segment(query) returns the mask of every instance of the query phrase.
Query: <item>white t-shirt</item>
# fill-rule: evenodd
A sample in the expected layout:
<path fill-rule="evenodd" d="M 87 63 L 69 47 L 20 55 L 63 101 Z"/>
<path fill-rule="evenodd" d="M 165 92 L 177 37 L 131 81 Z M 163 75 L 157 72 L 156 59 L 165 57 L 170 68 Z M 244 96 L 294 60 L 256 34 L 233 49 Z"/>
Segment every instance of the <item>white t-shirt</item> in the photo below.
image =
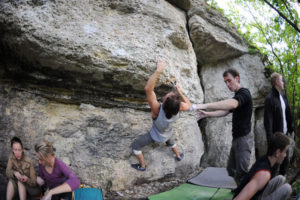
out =
<path fill-rule="evenodd" d="M 286 134 L 287 134 L 287 127 L 286 116 L 285 112 L 286 114 L 285 110 L 286 112 L 286 105 L 284 100 L 281 94 L 280 93 L 280 98 L 282 111 L 283 121 L 283 133 Z"/>

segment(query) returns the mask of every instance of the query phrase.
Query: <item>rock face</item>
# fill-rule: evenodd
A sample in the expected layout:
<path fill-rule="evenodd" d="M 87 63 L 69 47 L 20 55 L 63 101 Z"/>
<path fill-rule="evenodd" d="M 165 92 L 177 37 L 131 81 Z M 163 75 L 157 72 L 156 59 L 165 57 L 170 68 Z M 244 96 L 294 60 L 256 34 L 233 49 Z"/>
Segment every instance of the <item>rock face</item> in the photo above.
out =
<path fill-rule="evenodd" d="M 176 162 L 169 148 L 164 145 L 156 145 L 154 149 L 151 146 L 145 149 L 145 158 L 147 162 L 147 166 L 149 170 L 142 174 L 138 173 L 134 169 L 130 167 L 130 163 L 136 162 L 134 157 L 131 154 L 131 144 L 138 136 L 147 132 L 152 127 L 150 115 L 151 114 L 127 108 L 120 109 L 116 108 L 109 109 L 97 107 L 88 104 L 74 105 L 67 105 L 55 103 L 25 92 L 17 92 L 10 88 L 2 87 L 0 99 L 3 104 L 1 107 L 1 113 L 3 125 L 3 152 L 10 152 L 9 140 L 12 135 L 16 135 L 23 139 L 24 145 L 31 157 L 34 157 L 33 147 L 36 142 L 45 139 L 52 141 L 56 149 L 56 156 L 64 161 L 69 165 L 80 178 L 83 183 L 93 186 L 116 190 L 128 187 L 133 183 L 142 180 L 155 180 L 167 175 L 182 176 L 196 168 L 199 164 L 203 148 L 198 126 L 192 115 L 184 114 L 182 118 L 176 122 L 174 137 L 179 149 L 185 152 L 186 158 L 181 162 Z M 2 154 L 3 161 L 8 159 L 8 154 Z"/>
<path fill-rule="evenodd" d="M 123 103 L 134 108 L 141 108 L 140 102 L 145 100 L 143 89 L 145 82 L 156 67 L 156 60 L 160 57 L 166 61 L 168 65 L 161 82 L 160 95 L 170 88 L 170 82 L 175 81 L 179 82 L 192 100 L 201 102 L 203 95 L 197 74 L 197 65 L 196 58 L 186 27 L 186 18 L 185 13 L 175 8 L 165 1 L 128 1 L 124 2 L 116 1 L 82 1 L 32 1 L 28 0 L 15 3 L 8 1 L 1 2 L 1 19 L 0 23 L 3 28 L 1 40 L 2 52 L 10 66 L 5 68 L 5 75 L 16 78 L 26 87 L 32 89 L 44 87 L 39 93 L 48 97 L 65 102 L 88 103 L 93 103 L 94 105 L 119 106 Z"/>
<path fill-rule="evenodd" d="M 125 190 L 136 183 L 145 183 L 172 176 L 183 179 L 196 170 L 200 165 L 225 166 L 231 144 L 231 115 L 224 118 L 207 120 L 202 129 L 203 139 L 193 112 L 184 112 L 174 126 L 174 137 L 180 151 L 186 153 L 182 162 L 175 162 L 171 150 L 163 144 L 150 145 L 143 149 L 148 170 L 143 173 L 135 171 L 129 164 L 136 162 L 130 147 L 134 139 L 150 130 L 152 124 L 150 110 L 143 90 L 145 83 L 156 68 L 156 62 L 159 57 L 168 64 L 158 82 L 156 90 L 159 100 L 171 89 L 175 81 L 181 85 L 184 93 L 193 103 L 211 102 L 234 96 L 223 83 L 222 72 L 230 66 L 240 70 L 242 85 L 250 89 L 254 100 L 254 107 L 261 107 L 264 97 L 269 86 L 264 76 L 264 67 L 258 55 L 247 54 L 247 44 L 217 11 L 209 9 L 203 0 L 169 1 L 159 0 L 150 1 L 138 0 L 121 1 L 115 0 L 90 1 L 78 0 L 45 0 L 41 1 L 27 0 L 16 1 L 2 0 L 0 4 L 0 97 L 1 103 L 0 154 L 0 193 L 6 189 L 5 169 L 10 149 L 9 142 L 13 135 L 19 136 L 24 143 L 26 153 L 34 157 L 33 147 L 36 142 L 46 139 L 54 143 L 57 156 L 70 166 L 84 184 L 103 188 L 104 192 Z M 253 122 L 262 119 L 253 117 Z"/>
<path fill-rule="evenodd" d="M 194 8 L 188 12 L 189 20 L 189 25 L 191 38 L 193 42 L 195 51 L 197 55 L 198 62 L 201 64 L 210 63 L 219 61 L 240 56 L 248 51 L 248 46 L 240 35 L 236 31 L 234 28 L 228 26 L 228 21 L 217 11 L 208 8 L 204 6 L 200 7 Z"/>
<path fill-rule="evenodd" d="M 267 142 L 266 133 L 264 127 L 264 120 L 263 122 L 264 116 L 264 109 L 262 108 L 257 108 L 255 112 L 255 118 L 257 119 L 255 122 L 254 132 L 255 136 L 255 148 L 256 156 L 259 157 L 265 155 L 267 152 Z"/>
<path fill-rule="evenodd" d="M 33 146 L 39 140 L 46 139 L 54 143 L 57 150 L 56 155 L 67 163 L 78 175 L 83 183 L 111 190 L 123 189 L 137 182 L 156 180 L 168 175 L 184 177 L 198 167 L 204 150 L 199 128 L 193 115 L 183 114 L 181 119 L 175 124 L 174 137 L 179 149 L 185 153 L 185 159 L 181 162 L 175 162 L 171 150 L 163 145 L 154 145 L 144 149 L 148 170 L 141 174 L 130 167 L 130 163 L 137 162 L 131 153 L 131 143 L 140 135 L 150 130 L 152 122 L 151 117 L 143 89 L 147 80 L 156 68 L 156 61 L 160 57 L 166 62 L 167 66 L 159 81 L 157 91 L 159 99 L 174 86 L 170 82 L 180 83 L 186 96 L 194 102 L 203 102 L 203 94 L 197 70 L 196 57 L 186 27 L 186 17 L 184 13 L 165 1 L 127 1 L 126 3 L 118 1 L 21 1 L 16 3 L 9 1 L 2 1 L 0 5 L 1 47 L 1 72 L 2 81 L 1 97 L 2 103 L 1 122 L 4 124 L 2 128 L 1 152 L 5 152 L 1 157 L 2 174 L 10 151 L 9 140 L 14 135 L 19 136 L 25 143 L 30 155 L 34 157 Z"/>

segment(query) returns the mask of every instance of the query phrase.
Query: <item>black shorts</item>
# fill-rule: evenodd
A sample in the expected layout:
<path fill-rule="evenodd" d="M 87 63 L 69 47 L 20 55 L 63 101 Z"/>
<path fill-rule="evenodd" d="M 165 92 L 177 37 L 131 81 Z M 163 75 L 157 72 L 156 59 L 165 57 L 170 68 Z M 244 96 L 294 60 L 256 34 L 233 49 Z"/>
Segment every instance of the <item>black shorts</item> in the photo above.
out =
<path fill-rule="evenodd" d="M 72 200 L 72 192 L 67 192 L 65 193 L 57 194 L 52 196 L 51 200 L 62 200 L 60 199 L 67 200 Z M 50 186 L 50 189 L 55 188 L 53 187 L 51 188 Z"/>
<path fill-rule="evenodd" d="M 72 192 L 66 192 L 68 193 L 64 193 L 53 195 L 51 199 L 52 200 L 62 200 L 60 199 L 68 200 L 72 200 Z"/>

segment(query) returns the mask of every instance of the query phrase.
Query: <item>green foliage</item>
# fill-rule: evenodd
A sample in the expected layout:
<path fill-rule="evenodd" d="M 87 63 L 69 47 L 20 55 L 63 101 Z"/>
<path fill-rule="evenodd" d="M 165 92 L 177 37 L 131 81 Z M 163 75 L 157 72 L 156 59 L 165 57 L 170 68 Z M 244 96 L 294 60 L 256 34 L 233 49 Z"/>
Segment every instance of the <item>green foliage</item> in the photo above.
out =
<path fill-rule="evenodd" d="M 209 5 L 211 8 L 220 8 L 217 6 L 217 2 L 214 0 L 205 0 Z"/>
<path fill-rule="evenodd" d="M 217 2 L 214 0 L 205 0 L 208 4 L 211 9 L 216 9 L 217 10 L 224 15 L 224 10 L 220 7 L 217 6 Z"/>
<path fill-rule="evenodd" d="M 258 53 L 259 51 L 259 49 L 254 46 L 249 46 L 248 51 L 249 53 L 254 54 Z"/>
<path fill-rule="evenodd" d="M 250 43 L 249 53 L 255 53 L 258 49 L 263 55 L 267 56 L 270 63 L 266 68 L 281 73 L 284 77 L 286 81 L 286 93 L 293 112 L 294 120 L 294 126 L 300 127 L 300 46 L 300 34 L 297 30 L 300 26 L 300 20 L 297 12 L 292 5 L 296 0 L 287 1 L 277 0 L 250 0 L 246 1 L 242 0 L 230 0 L 232 1 L 228 4 L 229 10 L 226 10 L 225 15 L 231 23 L 235 24 L 239 33 Z M 211 0 L 207 3 L 213 2 L 214 6 L 216 6 L 216 0 Z M 267 4 L 267 2 L 271 4 L 271 6 Z M 298 138 L 300 135 L 298 132 Z"/>
<path fill-rule="evenodd" d="M 295 193 L 299 191 L 300 189 L 300 179 L 298 179 L 292 184 L 292 188 Z"/>

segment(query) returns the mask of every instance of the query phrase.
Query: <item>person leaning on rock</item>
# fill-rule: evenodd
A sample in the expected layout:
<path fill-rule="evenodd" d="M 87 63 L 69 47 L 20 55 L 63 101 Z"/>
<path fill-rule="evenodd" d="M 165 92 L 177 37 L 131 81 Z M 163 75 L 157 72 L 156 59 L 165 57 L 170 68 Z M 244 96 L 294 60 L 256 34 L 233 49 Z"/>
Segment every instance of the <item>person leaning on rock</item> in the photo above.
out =
<path fill-rule="evenodd" d="M 276 132 L 282 132 L 285 134 L 290 134 L 294 138 L 294 133 L 292 125 L 292 117 L 290 109 L 286 97 L 282 94 L 284 90 L 284 84 L 282 75 L 278 73 L 272 73 L 271 78 L 272 90 L 270 94 L 266 97 L 264 105 L 264 125 L 266 132 L 267 140 Z M 288 168 L 289 158 L 289 151 L 287 151 L 287 155 L 280 167 L 279 173 L 282 175 L 285 175 Z"/>
<path fill-rule="evenodd" d="M 232 134 L 233 138 L 232 145 L 227 166 L 227 170 L 230 176 L 234 177 L 238 185 L 241 182 L 243 175 L 247 173 L 249 164 L 250 163 L 251 147 L 253 144 L 253 139 L 250 135 L 251 127 L 252 105 L 252 98 L 250 93 L 248 89 L 241 87 L 240 83 L 240 79 L 239 72 L 234 69 L 227 69 L 223 74 L 224 81 L 230 91 L 235 92 L 235 94 L 233 98 L 217 102 L 202 104 L 196 104 L 191 107 L 194 109 L 199 109 L 199 119 L 207 117 L 220 117 L 225 116 L 231 112 L 233 113 L 232 122 Z M 208 112 L 202 110 L 213 110 Z"/>
<path fill-rule="evenodd" d="M 247 175 L 246 175 L 241 184 L 234 192 L 235 196 L 234 200 L 285 200 L 289 198 L 292 192 L 291 186 L 285 182 L 285 177 L 281 175 L 274 177 L 277 171 L 278 165 L 282 163 L 286 156 L 289 146 L 289 138 L 283 134 L 279 132 L 270 137 L 267 155 L 258 160 L 252 167 Z"/>
<path fill-rule="evenodd" d="M 72 192 L 80 186 L 80 182 L 76 175 L 69 169 L 66 164 L 54 156 L 53 145 L 47 141 L 43 141 L 35 145 L 36 158 L 37 157 L 39 164 L 39 172 L 40 177 L 36 178 L 39 185 L 44 185 L 48 189 L 44 196 L 43 196 L 42 200 L 58 200 L 62 199 L 67 200 L 72 200 Z"/>
<path fill-rule="evenodd" d="M 20 200 L 25 200 L 27 196 L 27 192 L 31 196 L 36 196 L 40 194 L 41 190 L 36 183 L 36 177 L 33 165 L 29 157 L 26 156 L 23 149 L 23 145 L 21 141 L 18 137 L 13 137 L 11 141 L 11 145 L 12 153 L 9 158 L 6 170 L 6 174 L 9 180 L 7 187 L 7 193 L 6 200 L 12 200 L 14 196 L 18 193 Z"/>
<path fill-rule="evenodd" d="M 166 142 L 167 146 L 171 147 L 176 156 L 176 160 L 179 161 L 183 158 L 183 153 L 179 154 L 177 147 L 172 138 L 172 126 L 173 122 L 179 118 L 179 111 L 186 111 L 190 109 L 191 103 L 183 94 L 180 87 L 178 85 L 176 91 L 172 91 L 166 94 L 163 99 L 162 103 L 158 102 L 154 89 L 157 81 L 160 75 L 163 71 L 165 67 L 165 63 L 158 59 L 156 71 L 152 74 L 147 82 L 145 87 L 145 91 L 148 103 L 151 109 L 153 122 L 152 129 L 147 133 L 141 136 L 133 142 L 132 147 L 134 153 L 139 162 L 138 164 L 132 164 L 131 166 L 135 169 L 141 171 L 146 171 L 146 166 L 141 148 L 152 143 L 158 142 L 159 143 Z"/>

